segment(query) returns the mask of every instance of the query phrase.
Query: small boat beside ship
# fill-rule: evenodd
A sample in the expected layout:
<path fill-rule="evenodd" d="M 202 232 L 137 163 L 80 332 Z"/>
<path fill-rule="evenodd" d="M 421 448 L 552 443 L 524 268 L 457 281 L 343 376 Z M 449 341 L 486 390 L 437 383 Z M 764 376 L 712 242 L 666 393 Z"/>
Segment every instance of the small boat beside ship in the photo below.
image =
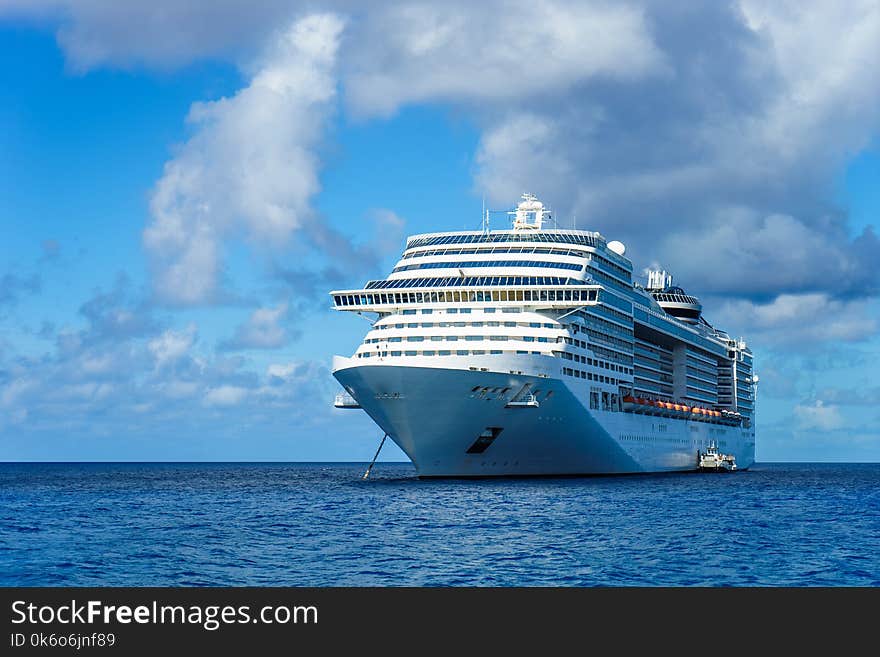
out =
<path fill-rule="evenodd" d="M 715 442 L 712 442 L 704 452 L 699 453 L 698 469 L 702 472 L 708 471 L 713 472 L 735 472 L 737 468 L 734 455 L 720 453 Z"/>

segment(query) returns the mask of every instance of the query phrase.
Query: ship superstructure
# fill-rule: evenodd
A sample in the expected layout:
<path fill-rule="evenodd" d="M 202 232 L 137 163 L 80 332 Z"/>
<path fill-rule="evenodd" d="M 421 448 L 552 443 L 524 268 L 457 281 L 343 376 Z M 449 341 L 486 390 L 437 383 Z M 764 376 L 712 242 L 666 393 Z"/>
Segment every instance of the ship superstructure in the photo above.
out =
<path fill-rule="evenodd" d="M 345 389 L 336 406 L 361 408 L 410 456 L 420 476 L 480 476 L 626 473 L 698 469 L 700 452 L 712 444 L 734 455 L 741 471 L 754 462 L 756 377 L 752 371 L 753 356 L 745 342 L 711 326 L 702 316 L 700 300 L 674 285 L 667 271 L 650 271 L 645 286 L 633 281 L 632 265 L 621 242 L 607 241 L 600 233 L 551 227 L 548 210 L 534 196 L 526 195 L 512 214 L 511 229 L 430 233 L 411 236 L 399 261 L 386 279 L 370 281 L 361 289 L 331 291 L 335 309 L 366 315 L 374 323 L 352 357 L 334 356 L 334 375 Z"/>

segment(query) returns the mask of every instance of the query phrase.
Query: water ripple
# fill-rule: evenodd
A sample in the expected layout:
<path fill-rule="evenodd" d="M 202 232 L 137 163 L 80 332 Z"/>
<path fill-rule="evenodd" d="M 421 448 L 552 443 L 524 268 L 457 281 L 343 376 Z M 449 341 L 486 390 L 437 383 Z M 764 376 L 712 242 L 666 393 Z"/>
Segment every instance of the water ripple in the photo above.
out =
<path fill-rule="evenodd" d="M 749 471 L 726 476 L 679 475 L 471 481 L 417 480 L 409 464 L 379 464 L 368 481 L 362 481 L 362 464 L 0 464 L 0 585 L 123 586 L 289 586 L 795 586 L 880 586 L 880 464 L 759 464 Z"/>

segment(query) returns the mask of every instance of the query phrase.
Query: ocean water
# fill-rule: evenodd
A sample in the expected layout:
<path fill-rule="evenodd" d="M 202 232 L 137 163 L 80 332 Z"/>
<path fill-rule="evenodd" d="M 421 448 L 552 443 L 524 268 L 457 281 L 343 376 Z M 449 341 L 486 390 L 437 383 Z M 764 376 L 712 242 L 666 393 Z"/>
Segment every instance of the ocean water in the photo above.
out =
<path fill-rule="evenodd" d="M 731 474 L 683 474 L 489 480 L 418 480 L 410 464 L 377 463 L 369 480 L 360 480 L 366 464 L 215 464 L 0 464 L 0 586 L 188 586 L 192 585 L 347 586 L 807 586 L 880 586 L 880 464 L 758 464 L 748 471 Z"/>

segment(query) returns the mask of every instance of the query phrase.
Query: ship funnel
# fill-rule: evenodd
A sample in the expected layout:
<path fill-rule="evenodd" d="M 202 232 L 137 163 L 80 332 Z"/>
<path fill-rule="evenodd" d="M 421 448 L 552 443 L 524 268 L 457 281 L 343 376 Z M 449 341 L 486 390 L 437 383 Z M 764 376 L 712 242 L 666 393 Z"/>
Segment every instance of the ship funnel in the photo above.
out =
<path fill-rule="evenodd" d="M 664 270 L 649 270 L 647 273 L 647 290 L 663 290 L 672 286 L 672 275 Z"/>

